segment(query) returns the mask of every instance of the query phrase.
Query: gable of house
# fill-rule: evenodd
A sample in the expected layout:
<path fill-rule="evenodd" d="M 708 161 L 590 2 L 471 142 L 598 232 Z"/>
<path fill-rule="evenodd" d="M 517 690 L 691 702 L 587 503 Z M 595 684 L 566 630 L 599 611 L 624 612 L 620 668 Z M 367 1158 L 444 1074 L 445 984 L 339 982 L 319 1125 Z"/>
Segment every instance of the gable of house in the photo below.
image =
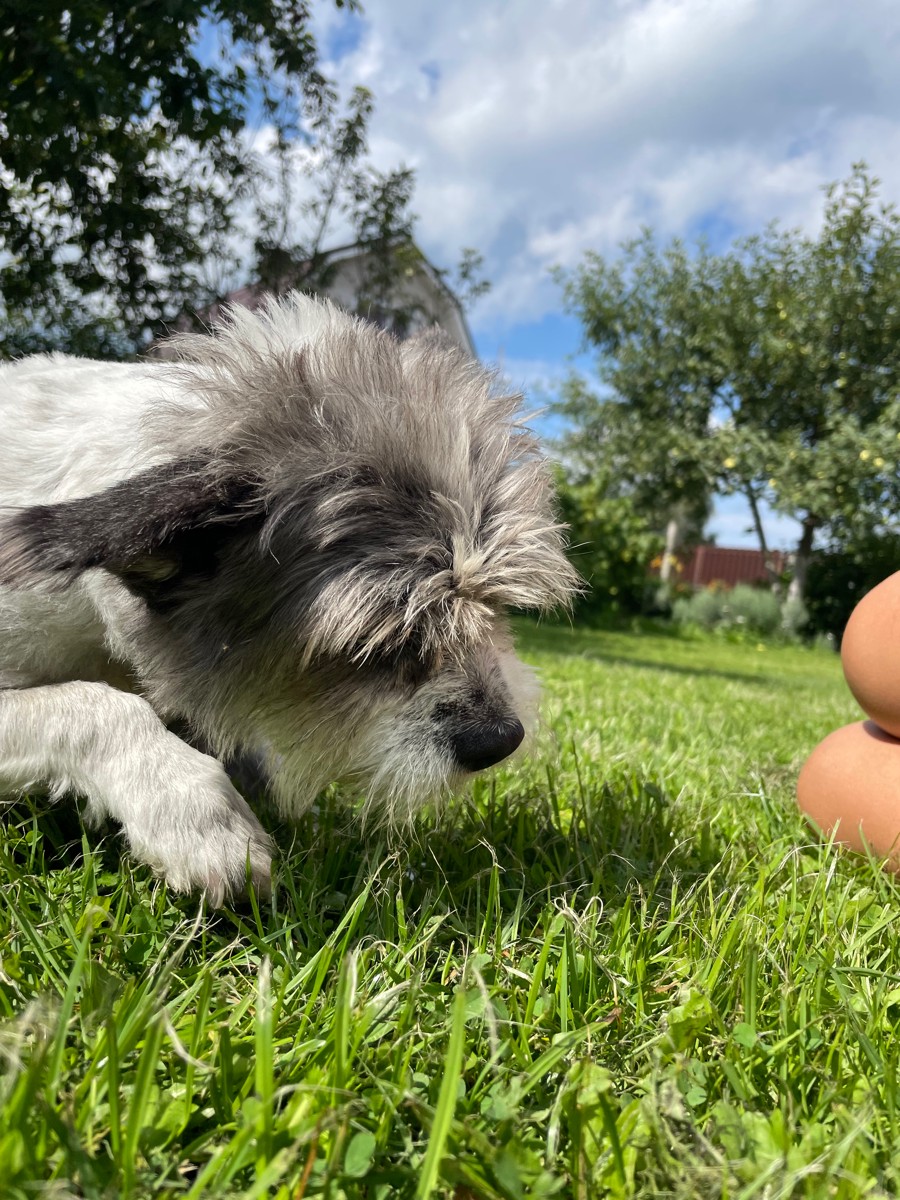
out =
<path fill-rule="evenodd" d="M 328 299 L 342 308 L 393 332 L 402 339 L 435 326 L 473 358 L 478 357 L 467 323 L 458 299 L 421 252 L 416 251 L 411 263 L 392 284 L 388 304 L 380 312 L 364 299 L 372 263 L 372 254 L 359 244 L 332 249 L 324 255 L 324 281 L 311 291 Z M 269 295 L 282 293 L 302 284 L 302 265 L 292 278 L 286 278 L 275 286 L 254 282 L 228 292 L 225 296 L 193 314 L 186 313 L 168 326 L 171 332 L 190 331 L 213 323 L 224 314 L 226 307 L 236 305 L 254 310 L 262 306 Z M 151 345 L 149 353 L 158 357 L 168 357 L 169 353 L 164 340 Z"/>

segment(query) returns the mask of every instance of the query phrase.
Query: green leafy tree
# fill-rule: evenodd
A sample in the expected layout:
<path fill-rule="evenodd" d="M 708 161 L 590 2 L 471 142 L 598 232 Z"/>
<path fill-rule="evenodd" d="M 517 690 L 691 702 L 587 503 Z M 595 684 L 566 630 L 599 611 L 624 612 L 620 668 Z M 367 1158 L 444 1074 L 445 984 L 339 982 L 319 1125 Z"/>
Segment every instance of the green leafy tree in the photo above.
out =
<path fill-rule="evenodd" d="M 649 494 L 666 504 L 695 504 L 705 494 L 737 492 L 746 497 L 763 552 L 768 552 L 760 510 L 763 501 L 801 523 L 792 590 L 801 597 L 815 538 L 859 537 L 890 526 L 900 515 L 897 432 L 900 409 L 900 215 L 878 202 L 877 183 L 860 164 L 845 182 L 828 189 L 822 229 L 816 237 L 772 228 L 716 256 L 703 246 L 693 255 L 678 241 L 660 251 L 649 233 L 627 245 L 614 263 L 592 254 L 564 286 L 568 305 L 582 319 L 587 343 L 597 349 L 602 395 L 574 384 L 561 407 L 573 427 L 565 443 L 584 461 L 592 448 L 605 466 L 611 453 L 633 485 L 637 502 Z"/>
<path fill-rule="evenodd" d="M 333 89 L 321 72 L 305 0 L 176 0 L 160 5 L 140 0 L 115 7 L 89 0 L 0 6 L 0 293 L 8 310 L 34 316 L 36 326 L 65 322 L 87 297 L 89 310 L 109 318 L 113 309 L 131 332 L 166 314 L 196 287 L 196 265 L 222 246 L 234 220 L 235 204 L 254 187 L 256 166 L 245 135 L 250 121 L 262 118 L 275 130 L 276 149 L 284 150 L 306 122 L 314 124 L 333 99 Z M 338 6 L 353 7 L 353 0 L 334 0 Z"/>
<path fill-rule="evenodd" d="M 343 238 L 364 250 L 357 296 L 357 312 L 403 332 L 416 316 L 435 321 L 436 313 L 416 311 L 403 282 L 423 267 L 424 259 L 414 240 L 416 218 L 411 208 L 415 185 L 415 173 L 404 165 L 384 173 L 367 161 L 369 124 L 373 111 L 373 97 L 366 87 L 354 88 L 345 112 L 341 112 L 333 96 L 325 102 L 315 128 L 316 142 L 301 177 L 309 193 L 302 203 L 293 198 L 298 180 L 290 171 L 281 173 L 280 186 L 273 191 L 256 244 L 259 280 L 275 292 L 298 286 L 313 293 L 326 290 L 333 279 L 337 263 L 331 252 L 337 227 Z M 465 307 L 490 289 L 483 275 L 483 258 L 473 249 L 465 248 L 455 271 L 437 270 L 438 277 Z"/>
<path fill-rule="evenodd" d="M 648 583 L 647 566 L 662 549 L 663 539 L 653 530 L 628 497 L 618 493 L 602 472 L 575 472 L 561 471 L 558 487 L 561 516 L 569 527 L 570 559 L 585 583 L 585 591 L 579 602 L 581 608 L 590 611 L 640 612 L 644 606 Z"/>
<path fill-rule="evenodd" d="M 582 519 L 570 512 L 567 519 L 576 527 L 588 522 L 601 534 L 591 517 L 602 497 L 616 512 L 632 514 L 623 526 L 645 540 L 641 585 L 646 590 L 646 566 L 660 550 L 662 573 L 668 575 L 675 551 L 683 542 L 698 538 L 709 511 L 709 481 L 702 449 L 710 400 L 702 389 L 703 365 L 698 360 L 702 316 L 687 302 L 687 283 L 695 269 L 702 279 L 710 267 L 703 253 L 694 264 L 678 242 L 659 253 L 649 233 L 628 247 L 624 261 L 608 264 L 599 255 L 589 254 L 580 273 L 565 282 L 568 303 L 583 319 L 586 343 L 599 350 L 603 394 L 599 397 L 583 377 L 571 376 L 555 409 L 566 418 L 568 430 L 559 447 L 572 490 L 571 497 L 594 495 Z M 645 356 L 643 342 L 652 327 L 655 362 Z M 680 420 L 671 420 L 672 406 L 680 409 Z M 667 309 L 678 318 L 662 316 Z"/>
<path fill-rule="evenodd" d="M 109 7 L 87 0 L 14 7 L 0 0 L 0 357 L 53 348 L 103 357 L 120 357 L 135 349 L 160 321 L 205 305 L 236 284 L 232 238 L 236 231 L 254 243 L 255 259 L 244 270 L 276 291 L 291 285 L 321 291 L 331 269 L 324 242 L 336 229 L 369 247 L 361 304 L 376 312 L 389 303 L 393 285 L 421 257 L 412 242 L 414 174 L 405 167 L 380 173 L 367 162 L 367 133 L 374 103 L 367 89 L 355 88 L 345 106 L 319 68 L 308 0 L 171 0 L 162 6 L 144 1 Z M 297 211 L 294 177 L 301 158 L 307 173 L 301 235 L 292 228 Z M 472 252 L 465 252 L 462 267 L 468 291 L 486 286 L 474 277 Z M 253 151 L 254 133 L 266 130 L 265 153 Z M 333 0 L 337 8 L 356 9 L 356 0 Z"/>
<path fill-rule="evenodd" d="M 337 223 L 344 231 L 344 238 L 366 246 L 370 253 L 362 290 L 363 298 L 370 303 L 383 302 L 407 264 L 403 255 L 410 255 L 415 218 L 410 208 L 415 182 L 413 171 L 404 167 L 381 173 L 367 162 L 369 123 L 374 110 L 373 94 L 363 86 L 354 88 L 345 111 L 341 112 L 335 96 L 326 98 L 314 127 L 315 142 L 298 176 L 308 194 L 301 202 L 295 196 L 298 181 L 288 161 L 279 160 L 280 178 L 259 216 L 260 226 L 255 242 L 259 280 L 275 292 L 300 284 L 312 292 L 327 287 L 335 270 L 328 246 Z"/>

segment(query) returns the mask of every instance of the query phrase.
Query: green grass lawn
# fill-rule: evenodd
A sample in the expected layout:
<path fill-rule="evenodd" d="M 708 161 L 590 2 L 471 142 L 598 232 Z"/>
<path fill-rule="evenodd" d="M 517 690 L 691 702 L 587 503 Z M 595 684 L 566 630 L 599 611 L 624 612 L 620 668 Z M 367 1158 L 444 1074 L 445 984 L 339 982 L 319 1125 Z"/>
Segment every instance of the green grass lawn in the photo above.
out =
<path fill-rule="evenodd" d="M 0 1197 L 98 1197 L 471 1198 L 895 1196 L 900 1192 L 900 936 L 900 888 L 873 863 L 818 846 L 793 808 L 793 782 L 804 757 L 829 730 L 857 716 L 834 654 L 823 651 L 674 637 L 522 626 L 522 649 L 543 673 L 548 721 L 539 753 L 476 787 L 475 804 L 418 826 L 415 843 L 394 844 L 357 829 L 333 796 L 294 829 L 274 827 L 284 852 L 281 881 L 271 904 L 209 914 L 188 898 L 174 899 L 144 870 L 120 861 L 115 836 L 84 838 L 72 817 L 17 805 L 0 828 Z"/>

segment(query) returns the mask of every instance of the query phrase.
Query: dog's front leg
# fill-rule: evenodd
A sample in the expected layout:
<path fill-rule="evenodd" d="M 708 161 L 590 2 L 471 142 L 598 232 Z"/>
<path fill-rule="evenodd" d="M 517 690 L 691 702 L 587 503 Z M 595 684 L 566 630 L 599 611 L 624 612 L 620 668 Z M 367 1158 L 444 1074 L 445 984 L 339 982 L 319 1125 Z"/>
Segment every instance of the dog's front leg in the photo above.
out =
<path fill-rule="evenodd" d="M 27 689 L 0 691 L 0 794 L 21 791 L 35 785 L 48 786 L 55 797 L 69 791 L 86 797 L 88 819 L 99 820 L 108 817 L 120 822 L 134 855 L 161 872 L 172 887 L 178 890 L 204 889 L 214 905 L 245 887 L 248 856 L 253 884 L 265 892 L 271 881 L 271 845 L 269 839 L 217 760 L 187 745 L 167 729 L 145 699 L 97 682 L 71 682 Z"/>

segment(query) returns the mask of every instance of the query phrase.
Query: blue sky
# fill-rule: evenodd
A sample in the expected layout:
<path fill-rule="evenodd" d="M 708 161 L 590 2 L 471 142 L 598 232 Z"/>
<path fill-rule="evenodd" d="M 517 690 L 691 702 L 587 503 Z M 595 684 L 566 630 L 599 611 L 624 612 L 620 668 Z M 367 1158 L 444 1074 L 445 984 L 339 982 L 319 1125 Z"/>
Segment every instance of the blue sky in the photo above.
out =
<path fill-rule="evenodd" d="M 480 249 L 493 287 L 468 316 L 478 350 L 520 384 L 545 396 L 579 350 L 579 324 L 564 314 L 552 267 L 574 268 L 588 248 L 608 255 L 647 224 L 662 238 L 707 236 L 714 245 L 759 230 L 772 220 L 814 231 L 821 216 L 823 185 L 848 174 L 851 164 L 863 158 L 880 175 L 886 199 L 900 202 L 900 4 L 892 0 L 642 0 L 365 0 L 362 15 L 317 3 L 314 19 L 328 69 L 346 89 L 364 83 L 377 97 L 370 149 L 377 165 L 387 169 L 402 162 L 415 168 L 419 243 L 437 265 L 451 265 L 464 245 Z M 722 544 L 751 545 L 748 515 L 734 499 L 719 506 L 710 528 Z M 770 515 L 766 525 L 773 545 L 789 545 L 795 537 L 794 523 Z"/>

